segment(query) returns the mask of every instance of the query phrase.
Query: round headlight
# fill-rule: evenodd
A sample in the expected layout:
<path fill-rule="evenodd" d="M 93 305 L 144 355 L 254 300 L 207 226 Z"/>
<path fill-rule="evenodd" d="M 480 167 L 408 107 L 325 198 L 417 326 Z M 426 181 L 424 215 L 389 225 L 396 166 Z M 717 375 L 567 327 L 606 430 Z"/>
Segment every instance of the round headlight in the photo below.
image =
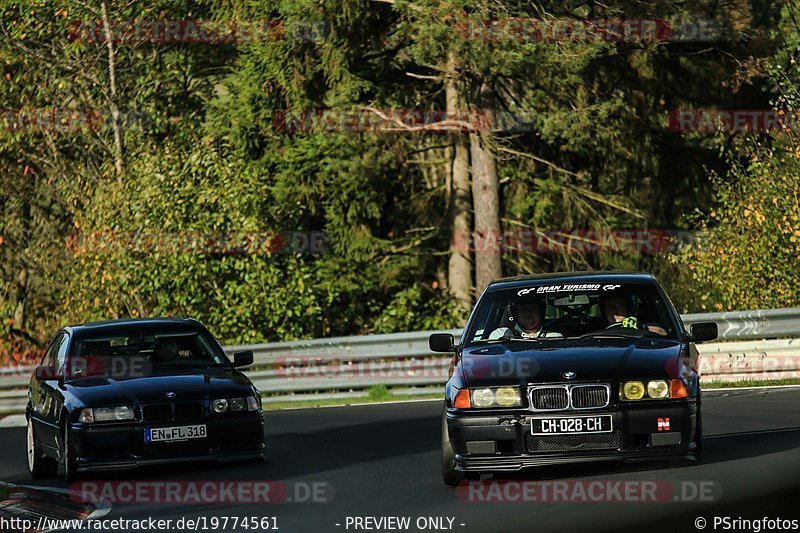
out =
<path fill-rule="evenodd" d="M 244 398 L 234 398 L 230 400 L 230 407 L 231 411 L 241 411 L 245 410 L 246 406 Z"/>
<path fill-rule="evenodd" d="M 212 406 L 213 410 L 217 413 L 221 413 L 226 411 L 228 407 L 228 401 L 225 399 L 218 399 L 213 401 Z"/>
<path fill-rule="evenodd" d="M 667 398 L 669 395 L 669 386 L 666 381 L 650 381 L 647 386 L 647 392 L 648 396 L 652 398 L 657 399 Z"/>
<path fill-rule="evenodd" d="M 623 398 L 630 400 L 638 400 L 644 397 L 645 392 L 645 388 L 643 383 L 639 381 L 631 381 L 625 383 L 623 387 Z"/>
<path fill-rule="evenodd" d="M 114 415 L 117 420 L 128 420 L 133 418 L 133 414 L 131 408 L 127 406 L 119 406 L 121 407 L 116 407 L 114 411 Z"/>
<path fill-rule="evenodd" d="M 490 389 L 478 389 L 473 391 L 472 392 L 472 405 L 475 407 L 488 407 L 494 404 L 494 392 Z"/>
<path fill-rule="evenodd" d="M 520 397 L 518 389 L 507 387 L 503 388 L 497 388 L 495 395 L 495 401 L 499 406 L 508 407 L 520 405 Z"/>

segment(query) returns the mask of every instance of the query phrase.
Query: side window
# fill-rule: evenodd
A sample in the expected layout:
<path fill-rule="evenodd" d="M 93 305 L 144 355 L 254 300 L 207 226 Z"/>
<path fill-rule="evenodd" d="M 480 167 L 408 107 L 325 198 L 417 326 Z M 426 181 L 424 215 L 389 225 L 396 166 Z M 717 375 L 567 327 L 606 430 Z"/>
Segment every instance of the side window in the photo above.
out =
<path fill-rule="evenodd" d="M 59 332 L 57 336 L 53 340 L 47 350 L 45 354 L 41 363 L 42 366 L 46 366 L 55 367 L 56 363 L 56 357 L 60 346 L 62 341 L 65 336 L 64 332 Z"/>
<path fill-rule="evenodd" d="M 62 333 L 59 340 L 58 344 L 56 348 L 56 352 L 55 371 L 57 375 L 63 375 L 66 367 L 67 352 L 67 348 L 69 344 L 69 338 L 67 334 Z"/>
<path fill-rule="evenodd" d="M 489 303 L 487 302 L 480 306 L 473 321 L 474 327 L 479 327 L 473 334 L 471 342 L 487 339 L 494 329 L 499 325 L 502 318 L 501 314 L 503 310 L 500 305 L 494 302 Z M 483 328 L 479 328 L 482 324 Z"/>

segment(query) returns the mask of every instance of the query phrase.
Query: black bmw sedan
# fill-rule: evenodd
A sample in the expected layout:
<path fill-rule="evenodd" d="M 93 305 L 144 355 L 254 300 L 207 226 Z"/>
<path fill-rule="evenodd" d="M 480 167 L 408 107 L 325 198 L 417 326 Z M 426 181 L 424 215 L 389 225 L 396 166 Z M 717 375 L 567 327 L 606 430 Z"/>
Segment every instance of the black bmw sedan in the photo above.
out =
<path fill-rule="evenodd" d="M 31 379 L 29 387 L 27 446 L 29 470 L 34 478 L 54 476 L 62 463 L 68 480 L 75 479 L 80 473 L 200 460 L 242 460 L 264 458 L 263 418 L 260 393 L 238 368 L 253 364 L 253 352 L 236 353 L 231 363 L 220 345 L 202 324 L 192 319 L 165 318 L 161 319 L 134 319 L 92 323 L 64 328 L 56 335 Z"/>
<path fill-rule="evenodd" d="M 609 460 L 649 460 L 698 455 L 702 449 L 701 392 L 698 371 L 698 353 L 693 343 L 717 338 L 716 323 L 694 324 L 688 333 L 669 298 L 652 275 L 637 273 L 569 273 L 501 279 L 490 284 L 474 307 L 458 346 L 450 334 L 432 334 L 429 343 L 433 351 L 454 353 L 452 374 L 446 386 L 441 445 L 443 481 L 453 486 L 466 476 L 502 471 L 513 471 L 542 465 Z"/>

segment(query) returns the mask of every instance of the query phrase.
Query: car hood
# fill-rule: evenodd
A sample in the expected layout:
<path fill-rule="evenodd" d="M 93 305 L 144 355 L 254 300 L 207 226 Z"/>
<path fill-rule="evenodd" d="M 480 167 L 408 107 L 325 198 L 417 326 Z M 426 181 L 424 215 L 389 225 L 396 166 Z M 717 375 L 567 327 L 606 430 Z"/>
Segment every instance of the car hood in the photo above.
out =
<path fill-rule="evenodd" d="M 622 380 L 627 379 L 641 379 L 677 376 L 682 345 L 679 340 L 645 339 L 615 339 L 544 340 L 534 344 L 529 342 L 513 342 L 471 347 L 464 350 L 459 366 L 467 386 L 474 387 L 508 384 Z M 564 375 L 568 372 L 575 374 L 569 381 Z"/>
<path fill-rule="evenodd" d="M 193 370 L 180 373 L 123 379 L 117 379 L 106 377 L 91 377 L 70 381 L 66 385 L 83 404 L 90 407 L 152 403 L 157 402 L 237 397 L 243 397 L 251 392 L 252 387 L 247 377 L 236 369 L 212 370 L 207 375 Z M 167 393 L 174 393 L 175 397 L 167 398 Z"/>

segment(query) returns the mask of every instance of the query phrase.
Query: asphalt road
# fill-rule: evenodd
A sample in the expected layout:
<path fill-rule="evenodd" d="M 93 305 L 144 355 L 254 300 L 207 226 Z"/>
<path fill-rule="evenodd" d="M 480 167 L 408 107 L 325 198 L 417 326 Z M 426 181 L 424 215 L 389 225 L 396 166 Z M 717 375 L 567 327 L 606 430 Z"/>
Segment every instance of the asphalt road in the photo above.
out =
<path fill-rule="evenodd" d="M 586 466 L 554 467 L 500 478 L 514 484 L 530 481 L 591 480 L 652 480 L 659 484 L 702 483 L 711 488 L 712 502 L 538 502 L 465 501 L 466 490 L 448 488 L 441 484 L 439 470 L 439 437 L 441 402 L 430 402 L 284 411 L 267 414 L 268 462 L 222 465 L 197 464 L 93 476 L 92 481 L 285 480 L 290 493 L 315 483 L 328 502 L 247 505 L 145 504 L 116 504 L 106 518 L 178 518 L 239 516 L 275 517 L 280 532 L 389 530 L 356 528 L 352 517 L 411 517 L 411 531 L 420 517 L 443 517 L 444 527 L 429 526 L 428 531 L 696 531 L 695 520 L 700 517 L 707 519 L 706 531 L 714 531 L 713 517 L 800 519 L 800 388 L 706 393 L 704 400 L 706 435 L 706 456 L 700 463 L 618 465 L 611 463 Z M 30 485 L 25 460 L 25 429 L 0 429 L 0 481 Z M 66 488 L 64 480 L 52 480 L 35 485 Z"/>

